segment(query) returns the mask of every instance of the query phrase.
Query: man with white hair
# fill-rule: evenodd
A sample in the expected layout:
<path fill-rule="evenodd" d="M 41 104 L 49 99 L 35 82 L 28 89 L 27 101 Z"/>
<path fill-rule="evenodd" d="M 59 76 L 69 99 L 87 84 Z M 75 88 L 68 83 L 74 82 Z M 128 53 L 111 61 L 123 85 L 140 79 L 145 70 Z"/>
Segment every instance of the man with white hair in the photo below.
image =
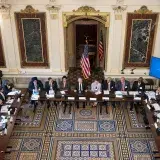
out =
<path fill-rule="evenodd" d="M 75 91 L 79 94 L 80 94 L 84 93 L 87 89 L 85 83 L 84 84 L 82 78 L 78 78 L 78 82 L 75 87 Z M 85 108 L 85 102 L 83 102 L 83 108 Z M 79 108 L 79 104 L 77 101 L 77 108 Z"/>

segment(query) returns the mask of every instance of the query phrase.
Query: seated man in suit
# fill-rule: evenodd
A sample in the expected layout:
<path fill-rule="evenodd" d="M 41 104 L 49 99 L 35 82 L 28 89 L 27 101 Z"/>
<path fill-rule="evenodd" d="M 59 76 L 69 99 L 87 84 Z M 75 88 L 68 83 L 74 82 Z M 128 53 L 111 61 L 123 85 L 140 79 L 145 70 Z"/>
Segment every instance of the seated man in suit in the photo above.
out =
<path fill-rule="evenodd" d="M 3 87 L 2 85 L 4 92 L 2 92 L 6 95 L 5 96 L 10 92 L 11 92 L 14 87 L 14 85 L 13 84 L 8 81 L 10 80 L 4 80 L 3 83 Z"/>
<path fill-rule="evenodd" d="M 142 96 L 146 99 L 147 98 L 145 94 L 144 95 L 145 89 L 145 82 L 144 84 L 143 79 L 141 76 L 136 82 L 135 80 L 132 86 L 132 90 L 134 91 L 138 91 L 141 95 Z M 131 101 L 131 105 L 130 110 L 133 110 L 134 104 L 135 106 L 136 112 L 138 112 L 138 108 L 139 102 L 135 103 L 132 103 Z"/>
<path fill-rule="evenodd" d="M 45 82 L 45 89 L 48 94 L 49 94 L 49 91 L 52 90 L 56 93 L 57 89 L 58 89 L 57 82 L 50 77 L 49 76 L 48 81 Z"/>
<path fill-rule="evenodd" d="M 63 91 L 67 90 L 70 90 L 70 86 L 67 80 L 67 78 L 68 77 L 64 76 L 63 75 L 62 80 L 60 83 L 60 90 L 65 90 Z"/>
<path fill-rule="evenodd" d="M 102 84 L 102 90 L 107 90 L 112 92 L 113 91 L 114 93 L 115 89 L 115 82 L 110 78 L 112 77 L 108 77 L 107 80 L 108 81 L 103 81 Z"/>
<path fill-rule="evenodd" d="M 124 79 L 126 78 L 122 77 L 121 76 L 121 80 L 116 83 L 116 90 L 119 91 L 129 91 L 130 89 L 130 82 Z"/>
<path fill-rule="evenodd" d="M 127 93 L 130 89 L 130 82 L 124 79 L 126 78 L 122 77 L 121 76 L 120 82 L 119 80 L 116 84 L 116 90 L 119 91 L 127 91 Z M 125 103 L 125 105 L 126 107 L 128 103 Z M 120 103 L 116 103 L 119 105 L 120 105 Z"/>
<path fill-rule="evenodd" d="M 36 78 L 38 77 L 33 77 L 29 83 L 28 89 L 29 91 L 29 96 L 31 96 L 33 92 L 33 90 L 38 91 L 39 90 L 43 90 L 43 85 L 41 81 Z"/>
<path fill-rule="evenodd" d="M 33 91 L 38 92 L 41 90 L 43 90 L 43 85 L 41 81 L 36 78 L 38 77 L 33 77 L 29 83 L 28 89 L 29 95 L 30 98 L 31 96 L 33 92 Z M 31 104 L 34 105 L 34 112 L 35 112 L 37 105 L 37 103 L 33 100 L 31 100 Z"/>
<path fill-rule="evenodd" d="M 64 76 L 63 75 L 62 80 L 60 83 L 60 90 L 62 91 L 66 91 L 70 90 L 70 86 L 67 80 L 67 78 L 68 77 Z M 67 105 L 67 102 L 63 102 L 64 106 L 64 110 L 63 113 L 65 113 Z M 69 114 L 71 114 L 71 108 L 72 104 L 73 103 L 69 102 Z"/>
<path fill-rule="evenodd" d="M 108 77 L 107 80 L 108 81 L 103 81 L 102 84 L 102 90 L 107 90 L 111 92 L 115 92 L 116 88 L 115 87 L 115 82 L 110 78 L 112 77 Z M 113 108 L 115 108 L 115 102 L 110 103 L 112 104 Z M 107 102 L 105 100 L 104 105 L 107 106 Z"/>
<path fill-rule="evenodd" d="M 136 81 L 134 81 L 132 88 L 133 91 L 145 92 L 145 83 L 143 82 L 143 78 L 141 77 Z"/>
<path fill-rule="evenodd" d="M 79 94 L 84 93 L 87 89 L 86 84 L 85 86 L 85 82 L 84 84 L 82 78 L 78 78 L 78 82 L 75 87 L 75 92 L 78 92 Z M 85 102 L 83 102 L 83 108 L 85 108 Z M 79 104 L 77 101 L 77 108 L 79 108 Z"/>

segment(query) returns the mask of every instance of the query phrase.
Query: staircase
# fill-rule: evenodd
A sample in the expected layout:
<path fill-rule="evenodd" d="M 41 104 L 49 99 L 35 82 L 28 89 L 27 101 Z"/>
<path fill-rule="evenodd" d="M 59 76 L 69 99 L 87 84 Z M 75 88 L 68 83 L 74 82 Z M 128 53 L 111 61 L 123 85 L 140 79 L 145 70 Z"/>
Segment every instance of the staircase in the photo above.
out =
<path fill-rule="evenodd" d="M 84 78 L 83 77 L 82 73 L 81 68 L 75 67 L 70 67 L 69 69 L 68 76 L 68 80 L 71 86 L 74 86 L 77 82 L 78 78 L 80 77 Z M 102 68 L 96 68 L 92 70 L 91 71 L 91 75 L 89 79 L 85 80 L 84 80 L 86 84 L 87 85 L 91 85 L 91 84 L 96 78 L 100 83 L 104 78 L 104 74 Z"/>

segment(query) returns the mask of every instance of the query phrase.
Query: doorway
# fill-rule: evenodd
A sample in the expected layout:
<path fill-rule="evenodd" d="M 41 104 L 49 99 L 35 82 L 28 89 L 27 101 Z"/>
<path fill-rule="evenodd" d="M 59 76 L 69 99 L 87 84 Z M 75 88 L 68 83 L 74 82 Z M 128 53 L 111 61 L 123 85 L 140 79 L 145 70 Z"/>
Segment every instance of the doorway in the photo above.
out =
<path fill-rule="evenodd" d="M 94 68 L 96 65 L 97 46 L 97 38 L 98 26 L 97 22 L 92 21 L 92 23 L 90 20 L 90 23 L 82 23 L 82 21 L 78 21 L 80 22 L 75 23 L 75 33 L 76 35 L 75 39 L 76 41 L 75 45 L 76 61 L 76 65 L 77 67 L 80 66 L 80 60 L 84 50 L 85 41 L 87 38 L 88 42 L 88 51 L 89 57 L 91 68 Z"/>

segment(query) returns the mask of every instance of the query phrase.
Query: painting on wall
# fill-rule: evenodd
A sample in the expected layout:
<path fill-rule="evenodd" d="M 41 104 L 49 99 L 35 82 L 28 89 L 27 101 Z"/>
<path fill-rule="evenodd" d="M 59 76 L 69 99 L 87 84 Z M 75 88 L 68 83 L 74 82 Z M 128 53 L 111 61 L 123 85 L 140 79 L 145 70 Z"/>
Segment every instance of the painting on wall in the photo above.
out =
<path fill-rule="evenodd" d="M 48 67 L 48 51 L 46 27 L 46 17 L 45 13 L 41 12 L 41 13 L 36 10 L 31 7 L 33 6 L 27 6 L 25 10 L 21 10 L 21 12 L 15 13 L 15 14 L 17 29 L 19 44 L 20 55 L 21 63 L 21 67 Z"/>
<path fill-rule="evenodd" d="M 125 45 L 124 64 L 124 67 L 149 67 L 150 61 L 151 56 L 153 51 L 154 37 L 155 39 L 157 20 L 158 14 L 155 13 L 155 14 L 150 11 L 146 8 L 144 8 L 140 7 L 142 8 L 138 11 L 135 11 L 135 13 L 128 13 L 127 18 L 126 40 Z M 143 13 L 140 12 L 144 11 L 143 12 Z"/>
<path fill-rule="evenodd" d="M 6 66 L 4 54 L 3 45 L 2 39 L 1 30 L 0 31 L 0 68 L 5 68 Z"/>

